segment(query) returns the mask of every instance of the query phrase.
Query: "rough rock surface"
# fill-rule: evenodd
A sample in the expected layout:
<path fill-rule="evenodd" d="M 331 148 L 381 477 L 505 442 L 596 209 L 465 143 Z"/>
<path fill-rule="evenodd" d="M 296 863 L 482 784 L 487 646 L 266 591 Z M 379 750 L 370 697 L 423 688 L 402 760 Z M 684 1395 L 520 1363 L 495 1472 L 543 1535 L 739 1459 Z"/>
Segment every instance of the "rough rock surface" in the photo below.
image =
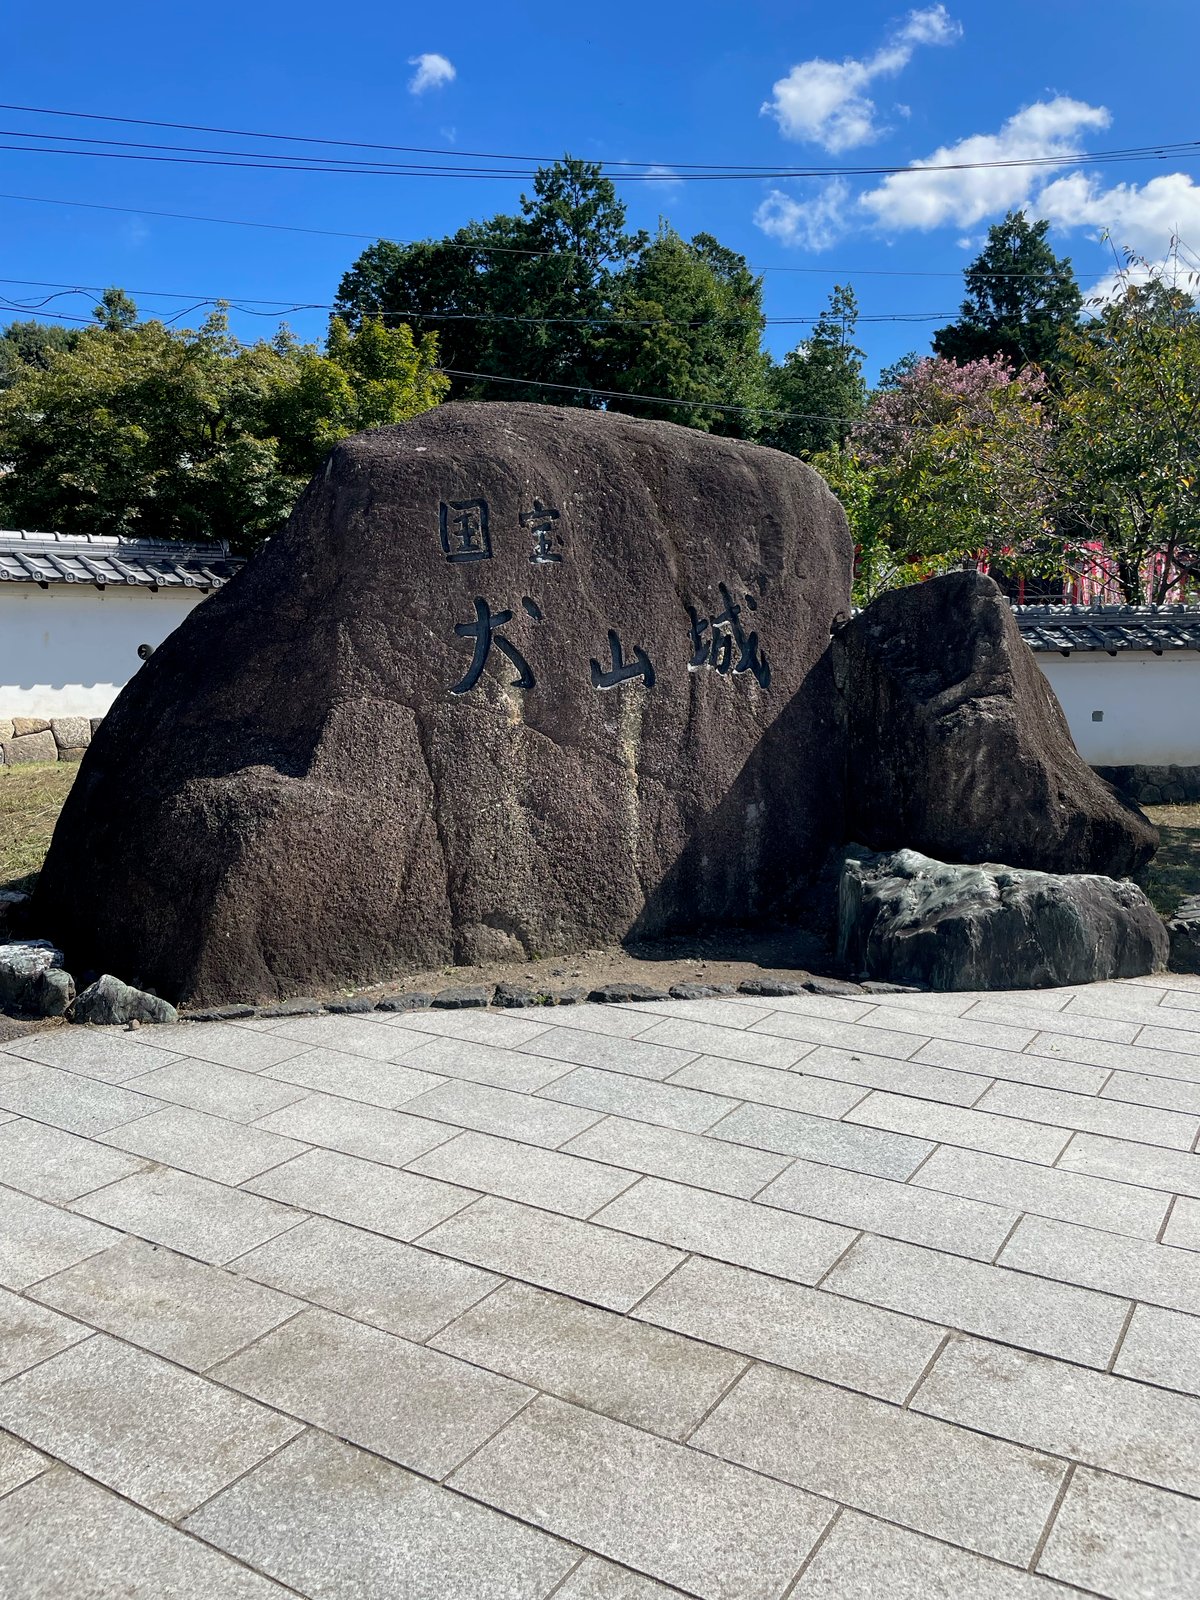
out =
<path fill-rule="evenodd" d="M 848 607 L 851 543 L 843 514 L 821 479 L 793 458 L 756 446 L 611 414 L 496 403 L 446 405 L 404 426 L 356 436 L 336 449 L 283 530 L 232 582 L 190 614 L 123 691 L 86 754 L 37 887 L 36 915 L 79 965 L 113 967 L 171 997 L 206 1004 L 358 983 L 404 971 L 592 946 L 709 922 L 752 922 L 774 912 L 845 835 L 827 647 L 832 621 Z"/>
<path fill-rule="evenodd" d="M 0 890 L 0 942 L 7 938 L 9 934 L 17 929 L 31 898 L 21 891 L 11 890 Z"/>
<path fill-rule="evenodd" d="M 71 1010 L 70 1021 L 80 1024 L 123 1025 L 131 1022 L 144 1023 L 172 1023 L 179 1020 L 178 1012 L 170 1004 L 158 997 L 126 984 L 109 974 L 105 974 L 79 993 Z"/>
<path fill-rule="evenodd" d="M 1136 884 L 1095 875 L 1053 875 L 992 864 L 949 865 L 907 849 L 883 855 L 852 848 L 844 859 L 839 887 L 838 955 L 853 970 L 871 978 L 944 990 L 978 990 L 1046 987 L 1144 975 L 1164 968 L 1168 954 L 1168 934 L 1161 919 Z"/>
<path fill-rule="evenodd" d="M 974 572 L 958 572 L 882 595 L 837 634 L 832 653 L 845 718 L 847 747 L 847 834 L 876 850 L 910 848 L 953 863 L 994 861 L 1056 873 L 1101 873 L 1120 878 L 1139 872 L 1157 848 L 1158 832 L 1135 806 L 1093 773 L 1076 751 L 1058 701 L 1022 639 L 1007 603 L 993 581 Z"/>
<path fill-rule="evenodd" d="M 33 939 L 0 944 L 0 1008 L 35 1016 L 62 1016 L 75 997 L 74 985 L 70 974 L 63 969 L 63 953 L 47 940 Z"/>
<path fill-rule="evenodd" d="M 1178 972 L 1200 974 L 1200 895 L 1186 898 L 1178 907 L 1167 925 L 1170 942 L 1170 970 Z"/>

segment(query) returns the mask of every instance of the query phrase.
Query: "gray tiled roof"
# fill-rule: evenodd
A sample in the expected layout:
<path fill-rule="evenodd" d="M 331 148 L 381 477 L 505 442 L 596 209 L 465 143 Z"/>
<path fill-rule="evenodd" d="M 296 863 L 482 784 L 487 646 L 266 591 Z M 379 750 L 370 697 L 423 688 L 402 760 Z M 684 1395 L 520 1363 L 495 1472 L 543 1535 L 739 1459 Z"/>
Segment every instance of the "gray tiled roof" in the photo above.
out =
<path fill-rule="evenodd" d="M 223 586 L 244 564 L 244 559 L 231 555 L 225 543 L 187 544 L 170 541 L 129 540 L 89 535 L 68 535 L 50 532 L 0 531 L 0 582 L 33 582 L 45 587 L 52 584 L 130 585 L 151 589 L 183 587 L 211 590 Z"/>
<path fill-rule="evenodd" d="M 1179 604 L 1152 606 L 1115 605 L 1105 606 L 1067 606 L 1037 605 L 1013 606 L 1013 612 L 1027 644 L 1036 652 L 1102 651 L 1111 654 L 1132 651 L 1160 653 L 1182 650 L 1200 651 L 1200 606 Z"/>

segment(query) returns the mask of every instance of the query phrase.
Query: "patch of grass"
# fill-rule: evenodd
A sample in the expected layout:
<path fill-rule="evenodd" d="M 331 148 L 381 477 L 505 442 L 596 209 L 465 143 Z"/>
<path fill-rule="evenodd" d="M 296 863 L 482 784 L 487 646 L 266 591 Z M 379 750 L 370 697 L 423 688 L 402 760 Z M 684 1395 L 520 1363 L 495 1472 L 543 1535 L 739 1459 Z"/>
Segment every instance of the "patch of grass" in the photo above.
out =
<path fill-rule="evenodd" d="M 1200 893 L 1200 804 L 1151 806 L 1143 808 L 1150 819 L 1159 829 L 1161 837 L 1160 848 L 1150 864 L 1147 894 L 1162 916 L 1171 917 L 1182 899 Z"/>
<path fill-rule="evenodd" d="M 0 888 L 30 891 L 41 868 L 57 819 L 77 772 L 77 763 L 65 763 L 0 766 Z"/>

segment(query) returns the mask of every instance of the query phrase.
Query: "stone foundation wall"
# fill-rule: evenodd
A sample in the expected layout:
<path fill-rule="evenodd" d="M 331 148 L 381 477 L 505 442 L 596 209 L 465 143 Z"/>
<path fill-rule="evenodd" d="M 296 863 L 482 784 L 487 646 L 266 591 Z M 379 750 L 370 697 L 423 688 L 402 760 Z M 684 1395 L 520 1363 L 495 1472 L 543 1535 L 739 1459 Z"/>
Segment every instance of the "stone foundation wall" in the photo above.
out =
<path fill-rule="evenodd" d="M 1164 766 L 1133 765 L 1129 766 L 1106 767 L 1098 766 L 1094 769 L 1098 774 L 1140 805 L 1200 802 L 1200 765 L 1182 765 Z"/>
<path fill-rule="evenodd" d="M 61 761 L 79 761 L 102 720 L 79 717 L 64 717 L 50 719 L 24 718 L 0 719 L 0 766 Z"/>

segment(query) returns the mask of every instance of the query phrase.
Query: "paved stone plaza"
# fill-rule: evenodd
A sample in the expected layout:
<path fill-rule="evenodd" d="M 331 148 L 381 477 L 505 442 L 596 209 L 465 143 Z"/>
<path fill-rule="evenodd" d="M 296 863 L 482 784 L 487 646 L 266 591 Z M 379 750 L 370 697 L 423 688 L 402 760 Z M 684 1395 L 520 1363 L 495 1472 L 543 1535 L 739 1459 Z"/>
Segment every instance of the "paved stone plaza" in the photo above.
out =
<path fill-rule="evenodd" d="M 1200 979 L 1174 976 L 1050 992 L 891 996 L 877 1004 L 812 996 L 542 1010 L 326 1016 L 121 1031 L 58 1029 L 0 1047 L 0 1593 L 8 1600 L 269 1600 L 664 1600 L 1044 1600 L 1081 1592 L 1132 1600 L 1191 1600 L 1200 1578 Z"/>

